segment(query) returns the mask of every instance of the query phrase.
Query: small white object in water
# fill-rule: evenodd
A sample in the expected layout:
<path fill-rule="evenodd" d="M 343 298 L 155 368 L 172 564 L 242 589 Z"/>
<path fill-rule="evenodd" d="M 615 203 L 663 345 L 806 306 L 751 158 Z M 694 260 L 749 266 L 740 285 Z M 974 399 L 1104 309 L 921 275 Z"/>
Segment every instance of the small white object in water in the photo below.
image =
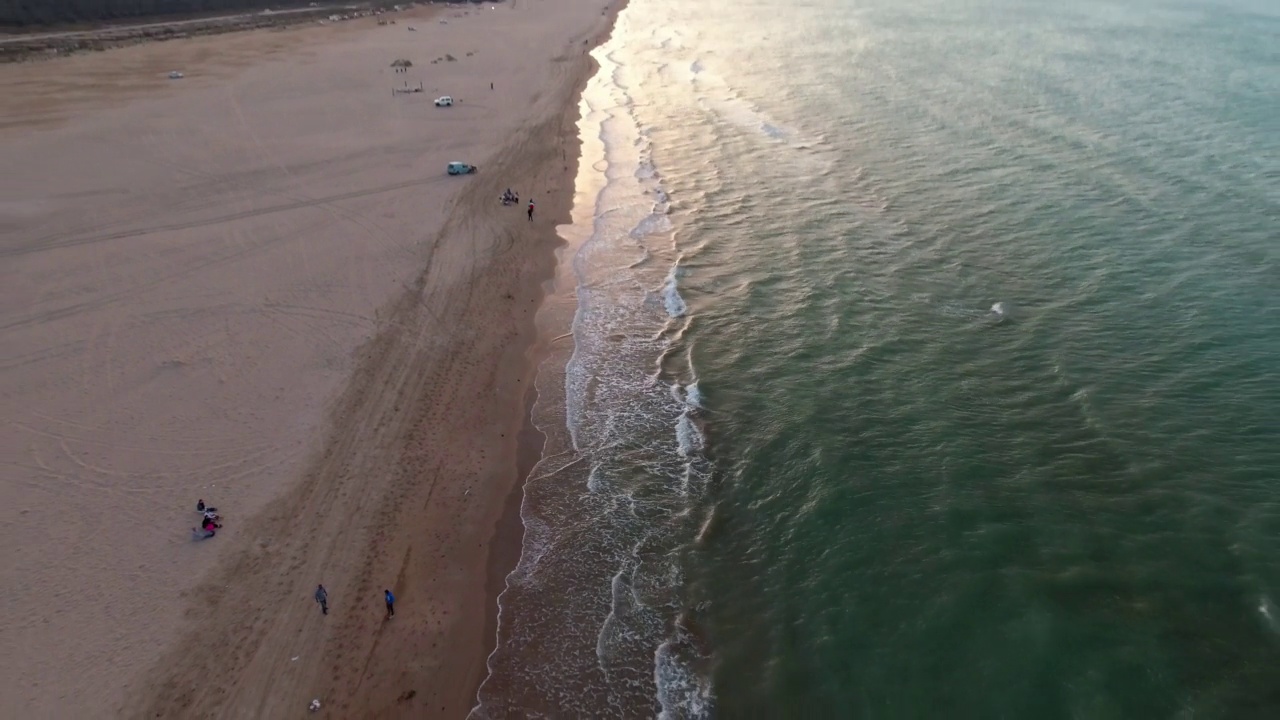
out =
<path fill-rule="evenodd" d="M 1273 605 L 1267 596 L 1263 596 L 1259 601 L 1258 610 L 1265 620 L 1270 630 L 1274 632 L 1280 633 L 1280 624 L 1275 617 L 1272 611 Z"/>

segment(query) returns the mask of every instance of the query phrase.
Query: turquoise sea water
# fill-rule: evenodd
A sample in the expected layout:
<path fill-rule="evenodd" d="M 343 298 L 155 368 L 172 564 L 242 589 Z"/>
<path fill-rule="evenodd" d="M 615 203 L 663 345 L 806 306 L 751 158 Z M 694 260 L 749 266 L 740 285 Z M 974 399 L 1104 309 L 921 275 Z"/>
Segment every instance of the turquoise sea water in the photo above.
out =
<path fill-rule="evenodd" d="M 1280 718 L 1280 5 L 1258 1 L 814 0 L 810 2 L 630 0 L 585 97 L 584 132 L 597 139 L 589 236 L 571 259 L 580 288 L 562 409 L 540 408 L 557 443 L 526 486 L 524 555 L 502 599 L 500 640 L 475 716 L 638 717 Z"/>

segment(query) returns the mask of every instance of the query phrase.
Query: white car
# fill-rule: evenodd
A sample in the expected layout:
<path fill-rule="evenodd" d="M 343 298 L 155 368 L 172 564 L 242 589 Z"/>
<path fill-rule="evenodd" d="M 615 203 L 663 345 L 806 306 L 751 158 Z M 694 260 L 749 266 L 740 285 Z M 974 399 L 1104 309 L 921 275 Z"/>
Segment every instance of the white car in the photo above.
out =
<path fill-rule="evenodd" d="M 184 75 L 181 71 L 174 70 L 169 73 L 168 76 L 171 79 L 180 79 L 184 77 Z"/>
<path fill-rule="evenodd" d="M 450 96 L 441 96 L 434 101 L 435 107 L 451 107 L 454 103 L 454 99 Z"/>

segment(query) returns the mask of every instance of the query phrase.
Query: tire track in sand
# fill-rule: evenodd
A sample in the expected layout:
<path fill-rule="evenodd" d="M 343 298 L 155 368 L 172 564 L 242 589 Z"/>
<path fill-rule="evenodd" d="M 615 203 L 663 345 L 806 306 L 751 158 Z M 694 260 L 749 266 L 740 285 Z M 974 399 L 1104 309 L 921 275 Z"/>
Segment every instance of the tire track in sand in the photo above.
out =
<path fill-rule="evenodd" d="M 14 257 L 43 251 L 130 238 L 163 232 L 170 232 L 213 225 L 296 209 L 323 206 L 336 202 L 360 198 L 444 181 L 440 176 L 434 174 L 426 177 L 312 199 L 295 201 L 203 219 L 142 227 L 107 233 L 68 237 L 64 235 L 45 236 L 17 246 L 0 248 L 0 257 Z"/>

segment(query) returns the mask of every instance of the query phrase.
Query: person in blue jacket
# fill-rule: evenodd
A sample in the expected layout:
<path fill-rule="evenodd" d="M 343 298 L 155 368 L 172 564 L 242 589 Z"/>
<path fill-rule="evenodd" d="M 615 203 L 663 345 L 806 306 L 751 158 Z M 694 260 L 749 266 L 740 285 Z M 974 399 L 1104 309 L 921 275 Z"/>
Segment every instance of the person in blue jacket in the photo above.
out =
<path fill-rule="evenodd" d="M 387 588 L 384 592 L 384 596 L 387 614 L 385 618 L 389 619 L 395 615 L 394 606 L 395 598 L 392 592 Z"/>
<path fill-rule="evenodd" d="M 328 610 L 327 603 L 328 596 L 326 590 L 322 585 L 318 585 L 317 589 L 314 594 L 315 601 L 321 606 L 322 614 L 327 615 Z"/>

